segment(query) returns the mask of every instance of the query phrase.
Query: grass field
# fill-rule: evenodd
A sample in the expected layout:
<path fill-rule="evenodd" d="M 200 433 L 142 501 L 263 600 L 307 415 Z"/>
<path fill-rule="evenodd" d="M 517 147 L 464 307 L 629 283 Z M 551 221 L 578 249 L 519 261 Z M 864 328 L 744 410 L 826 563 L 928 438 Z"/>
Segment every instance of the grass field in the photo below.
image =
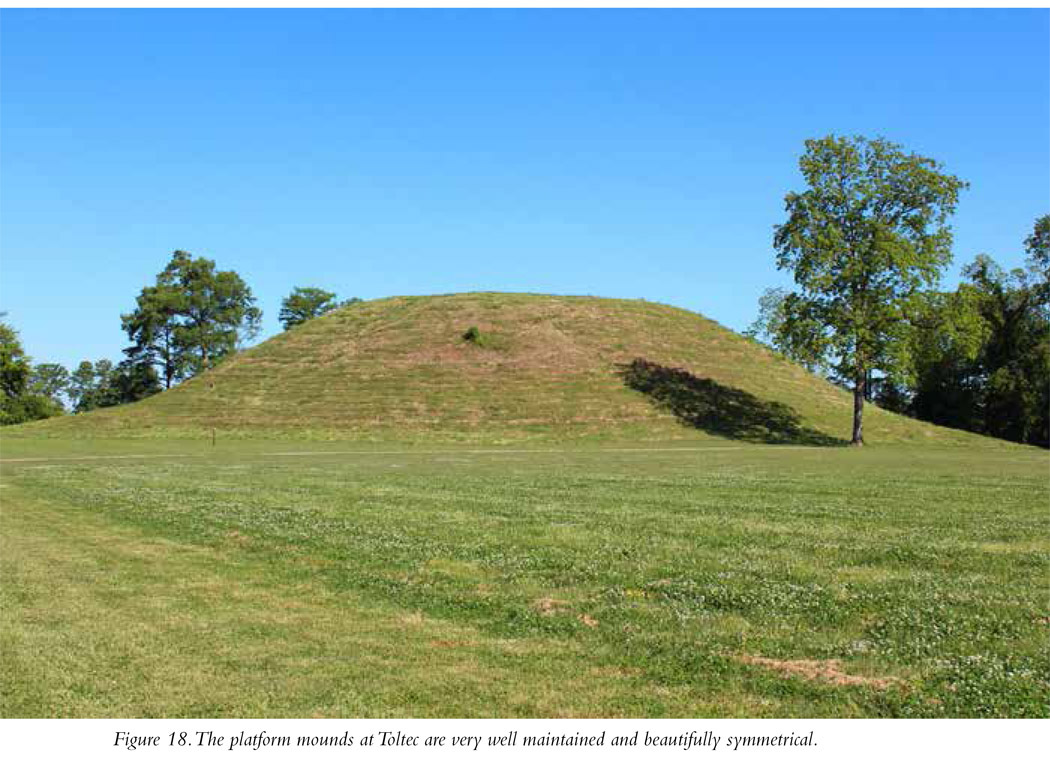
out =
<path fill-rule="evenodd" d="M 703 444 L 608 448 L 466 449 L 241 441 L 229 443 L 4 438 L 0 468 L 0 674 L 2 715 L 123 717 L 590 716 L 1045 716 L 1050 714 L 1050 475 L 1046 452 L 1028 449 L 874 447 L 861 450 L 756 445 L 722 439 Z"/>

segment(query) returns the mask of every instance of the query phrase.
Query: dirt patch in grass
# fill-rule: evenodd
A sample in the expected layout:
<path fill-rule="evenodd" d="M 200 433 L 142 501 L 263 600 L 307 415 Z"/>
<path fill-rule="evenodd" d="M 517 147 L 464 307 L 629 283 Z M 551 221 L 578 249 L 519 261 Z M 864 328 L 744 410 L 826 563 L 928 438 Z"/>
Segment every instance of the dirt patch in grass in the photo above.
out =
<path fill-rule="evenodd" d="M 252 542 L 249 537 L 238 530 L 234 529 L 227 532 L 226 537 L 232 543 L 243 546 L 248 545 Z"/>
<path fill-rule="evenodd" d="M 536 601 L 534 605 L 541 615 L 546 616 L 552 616 L 564 612 L 568 606 L 568 602 L 563 600 L 546 597 Z"/>
<path fill-rule="evenodd" d="M 430 647 L 447 649 L 476 647 L 477 643 L 472 641 L 450 640 L 431 640 L 428 644 Z"/>
<path fill-rule="evenodd" d="M 592 668 L 590 674 L 600 677 L 623 678 L 633 678 L 642 676 L 644 674 L 642 668 L 632 667 L 611 666 L 613 667 L 598 667 Z"/>
<path fill-rule="evenodd" d="M 842 686 L 867 686 L 882 690 L 904 684 L 901 679 L 893 676 L 875 677 L 848 674 L 840 669 L 839 660 L 808 660 L 804 659 L 784 660 L 745 654 L 732 656 L 735 661 L 754 666 L 758 666 L 774 670 L 782 675 L 792 677 L 801 677 L 807 680 Z"/>

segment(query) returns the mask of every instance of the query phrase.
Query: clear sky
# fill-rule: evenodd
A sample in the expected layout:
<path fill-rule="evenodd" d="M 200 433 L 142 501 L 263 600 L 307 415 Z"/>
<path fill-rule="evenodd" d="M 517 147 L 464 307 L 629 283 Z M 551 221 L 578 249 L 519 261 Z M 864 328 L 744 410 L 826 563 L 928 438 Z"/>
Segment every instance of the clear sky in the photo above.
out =
<path fill-rule="evenodd" d="M 246 278 L 265 313 L 265 336 L 276 332 L 280 299 L 296 285 L 327 287 L 345 298 L 492 290 L 637 297 L 688 307 L 739 331 L 753 319 L 761 290 L 790 282 L 774 265 L 771 228 L 783 219 L 783 194 L 803 187 L 796 163 L 805 139 L 831 133 L 881 135 L 938 160 L 969 183 L 956 215 L 956 264 L 945 281 L 952 284 L 962 263 L 985 251 L 1009 267 L 1023 262 L 1022 242 L 1036 217 L 1050 210 L 1050 11 L 1000 11 L 47 11 L 4 11 L 0 17 L 0 305 L 36 361 L 117 360 L 126 342 L 118 319 L 178 248 L 209 257 Z"/>

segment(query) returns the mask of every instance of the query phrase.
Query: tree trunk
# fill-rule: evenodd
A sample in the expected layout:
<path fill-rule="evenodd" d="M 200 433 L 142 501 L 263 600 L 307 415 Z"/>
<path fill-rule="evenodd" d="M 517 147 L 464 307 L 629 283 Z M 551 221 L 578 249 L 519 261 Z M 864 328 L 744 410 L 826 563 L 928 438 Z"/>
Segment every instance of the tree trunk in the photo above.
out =
<path fill-rule="evenodd" d="M 858 374 L 855 382 L 854 397 L 853 428 L 853 434 L 851 442 L 851 446 L 863 446 L 862 422 L 866 391 L 866 373 L 862 371 Z"/>
<path fill-rule="evenodd" d="M 173 380 L 175 372 L 175 365 L 173 360 L 174 354 L 172 346 L 172 339 L 170 331 L 166 331 L 164 337 L 164 353 L 163 358 L 165 382 L 165 389 L 170 390 Z"/>

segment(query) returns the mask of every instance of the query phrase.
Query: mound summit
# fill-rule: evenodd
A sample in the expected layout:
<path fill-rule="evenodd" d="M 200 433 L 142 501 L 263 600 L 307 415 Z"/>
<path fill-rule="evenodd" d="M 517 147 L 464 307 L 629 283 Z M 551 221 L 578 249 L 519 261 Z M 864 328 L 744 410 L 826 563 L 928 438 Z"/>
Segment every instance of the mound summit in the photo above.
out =
<path fill-rule="evenodd" d="M 215 430 L 226 436 L 271 435 L 378 441 L 430 440 L 505 443 L 552 439 L 675 440 L 726 438 L 775 443 L 843 443 L 850 433 L 852 396 L 761 346 L 693 312 L 648 301 L 506 293 L 470 293 L 419 297 L 393 297 L 350 305 L 294 328 L 234 356 L 207 373 L 139 403 L 38 423 L 19 430 L 41 434 L 93 436 L 200 436 Z M 865 435 L 871 443 L 913 441 L 972 442 L 976 437 L 895 415 L 872 406 L 865 412 Z"/>

